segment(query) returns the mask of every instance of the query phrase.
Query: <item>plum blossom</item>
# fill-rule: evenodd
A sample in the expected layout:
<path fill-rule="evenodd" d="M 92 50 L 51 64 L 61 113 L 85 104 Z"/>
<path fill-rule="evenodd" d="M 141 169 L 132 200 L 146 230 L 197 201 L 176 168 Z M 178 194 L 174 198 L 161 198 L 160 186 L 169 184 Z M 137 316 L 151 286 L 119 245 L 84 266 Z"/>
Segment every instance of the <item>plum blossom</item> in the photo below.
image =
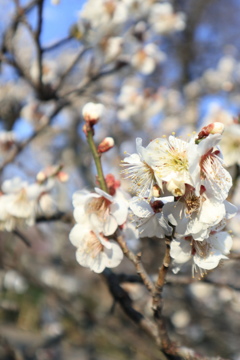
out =
<path fill-rule="evenodd" d="M 230 189 L 232 185 L 232 179 L 229 173 L 223 166 L 223 162 L 221 153 L 217 146 L 221 138 L 221 134 L 209 134 L 206 138 L 202 139 L 199 144 L 192 145 L 191 150 L 189 154 L 189 169 L 193 182 L 195 189 L 197 195 L 199 195 L 201 186 L 204 186 L 208 195 L 209 196 L 213 196 L 217 199 L 215 200 L 224 201 L 227 197 Z"/>
<path fill-rule="evenodd" d="M 180 31 L 184 29 L 185 27 L 185 16 L 182 12 L 174 13 L 173 6 L 169 3 L 157 3 L 153 5 L 152 6 L 150 10 L 150 22 L 152 25 L 153 30 L 157 33 L 162 34 L 167 34 L 176 31 Z"/>
<path fill-rule="evenodd" d="M 112 268 L 119 265 L 123 258 L 123 253 L 119 245 L 115 242 L 107 238 L 101 233 L 95 232 L 88 223 L 84 225 L 84 227 L 80 224 L 76 224 L 71 231 L 69 235 L 70 240 L 73 245 L 77 248 L 76 254 L 76 258 L 80 265 L 90 268 L 93 272 L 100 273 L 107 267 Z"/>
<path fill-rule="evenodd" d="M 103 35 L 107 34 L 112 27 L 117 26 L 123 24 L 127 20 L 128 16 L 127 8 L 125 4 L 121 2 L 114 0 L 90 0 L 85 3 L 83 9 L 80 14 L 80 21 L 85 20 L 83 21 L 88 22 L 88 26 L 94 30 L 97 37 L 103 36 Z"/>
<path fill-rule="evenodd" d="M 236 123 L 234 123 L 230 125 L 225 127 L 225 130 L 221 140 L 221 149 L 223 153 L 224 157 L 224 164 L 228 167 L 236 164 L 240 165 L 240 159 L 239 155 L 240 145 L 240 124 Z"/>
<path fill-rule="evenodd" d="M 132 57 L 131 61 L 133 68 L 134 66 L 137 70 L 146 75 L 151 74 L 155 69 L 158 64 L 166 60 L 166 55 L 158 49 L 158 48 L 155 44 L 151 43 L 145 46 L 137 51 L 136 52 Z"/>
<path fill-rule="evenodd" d="M 142 139 L 137 137 L 136 142 L 136 146 L 137 152 L 125 158 L 122 163 L 122 166 L 127 167 L 122 172 L 125 176 L 125 177 L 130 179 L 132 183 L 132 190 L 136 195 L 141 196 L 151 196 L 153 185 L 157 183 L 161 188 L 162 184 L 161 179 L 157 176 L 155 174 L 157 175 L 154 171 L 153 167 L 151 166 L 152 160 L 151 161 L 152 150 L 151 152 L 152 145 L 152 141 L 145 149 L 142 145 Z"/>
<path fill-rule="evenodd" d="M 85 104 L 82 110 L 82 114 L 84 119 L 86 122 L 97 123 L 103 114 L 104 110 L 104 105 L 103 105 L 99 103 L 94 103 L 90 102 L 86 104 Z"/>
<path fill-rule="evenodd" d="M 39 206 L 41 197 L 46 195 L 51 189 L 53 185 L 52 181 L 44 184 L 32 183 L 34 184 L 29 184 L 25 181 L 23 181 L 19 178 L 13 178 L 13 179 L 4 181 L 2 185 L 2 194 L 0 197 L 0 228 L 9 231 L 11 231 L 18 226 L 26 225 L 31 226 L 35 223 L 36 216 L 39 212 Z"/>
<path fill-rule="evenodd" d="M 128 212 L 128 204 L 126 200 L 120 190 L 117 190 L 114 196 L 110 195 L 98 188 L 95 188 L 95 193 L 92 193 L 86 190 L 82 190 L 78 191 L 73 194 L 74 217 L 77 223 L 84 225 L 91 224 L 92 229 L 100 233 L 101 232 L 106 236 L 112 235 L 117 229 L 119 225 L 122 225 L 126 221 Z"/>
<path fill-rule="evenodd" d="M 168 224 L 167 220 L 164 216 L 163 211 L 164 205 L 165 203 L 173 201 L 173 197 L 156 198 L 152 198 L 150 202 L 145 199 L 137 197 L 133 197 L 130 201 L 130 208 L 133 213 L 133 222 L 135 223 L 136 227 L 139 231 L 139 237 L 154 237 L 163 238 L 167 235 L 171 235 L 172 231 L 172 227 Z"/>
<path fill-rule="evenodd" d="M 188 155 L 191 150 L 191 143 L 177 138 L 173 136 L 169 136 L 168 140 L 164 138 L 157 138 L 151 142 L 151 151 L 152 149 L 151 157 L 152 161 L 151 162 L 156 176 L 167 183 L 166 188 L 175 196 L 182 196 L 185 192 L 185 184 L 190 184 L 191 186 L 192 182 L 189 171 L 189 166 Z"/>
<path fill-rule="evenodd" d="M 221 203 L 215 200 L 215 198 L 208 198 L 205 192 L 199 196 L 197 196 L 192 188 L 188 186 L 185 195 L 179 198 L 177 202 L 168 203 L 164 207 L 163 211 L 166 217 L 167 216 L 169 221 L 175 228 L 176 233 L 183 236 L 191 235 L 196 240 L 204 240 L 209 234 L 211 230 L 211 227 L 215 226 L 221 222 L 225 218 L 230 218 L 235 215 L 237 210 L 235 206 L 226 201 Z"/>
<path fill-rule="evenodd" d="M 192 259 L 193 263 L 192 268 L 192 274 L 194 278 L 195 273 L 199 273 L 201 277 L 205 275 L 207 270 L 211 270 L 218 266 L 219 262 L 224 259 L 227 259 L 227 255 L 229 254 L 232 244 L 232 237 L 225 231 L 216 233 L 215 232 L 211 233 L 209 237 L 203 241 L 198 241 L 194 240 L 191 236 L 188 236 L 183 238 L 179 237 L 172 240 L 171 245 L 170 256 L 174 259 L 173 263 L 174 267 L 174 273 L 178 272 L 183 264 Z"/>

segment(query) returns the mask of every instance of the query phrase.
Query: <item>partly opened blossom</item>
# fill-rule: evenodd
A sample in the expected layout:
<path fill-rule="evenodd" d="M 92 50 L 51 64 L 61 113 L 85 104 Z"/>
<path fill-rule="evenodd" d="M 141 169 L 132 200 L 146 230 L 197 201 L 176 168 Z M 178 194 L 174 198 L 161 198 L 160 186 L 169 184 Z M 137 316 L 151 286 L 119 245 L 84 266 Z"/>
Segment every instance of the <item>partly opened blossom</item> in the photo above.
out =
<path fill-rule="evenodd" d="M 222 157 L 220 151 L 217 146 L 221 139 L 221 134 L 210 134 L 204 139 L 200 140 L 200 143 L 192 145 L 191 150 L 189 154 L 189 169 L 191 176 L 193 180 L 193 185 L 195 188 L 196 194 L 199 194 L 201 186 L 204 186 L 209 197 L 210 196 L 214 196 L 217 200 L 222 201 L 226 199 L 229 191 L 232 185 L 232 179 L 229 173 L 223 166 L 223 162 Z"/>
<path fill-rule="evenodd" d="M 69 236 L 70 240 L 75 247 L 77 247 L 76 258 L 80 265 L 87 267 L 97 273 L 101 273 L 106 267 L 112 268 L 118 266 L 123 258 L 123 253 L 119 245 L 115 242 L 107 238 L 101 233 L 95 232 L 87 223 L 83 226 L 79 224 L 76 224 L 71 231 Z"/>
<path fill-rule="evenodd" d="M 170 256 L 174 259 L 173 264 L 175 268 L 174 272 L 178 272 L 181 266 L 188 261 L 191 260 L 193 261 L 192 270 L 194 276 L 195 272 L 200 274 L 202 277 L 206 272 L 206 270 L 211 270 L 218 266 L 219 262 L 224 259 L 227 259 L 227 255 L 229 254 L 232 244 L 232 237 L 226 232 L 219 232 L 211 234 L 208 238 L 203 241 L 196 241 L 190 236 L 182 238 L 172 239 L 171 245 Z"/>
<path fill-rule="evenodd" d="M 133 214 L 133 220 L 135 224 L 139 231 L 139 237 L 154 237 L 163 238 L 167 235 L 171 235 L 172 231 L 172 227 L 168 223 L 167 219 L 164 217 L 163 210 L 164 204 L 169 201 L 173 201 L 173 197 L 158 198 L 154 198 L 149 201 L 145 199 L 137 197 L 133 197 L 130 202 L 130 208 Z"/>
<path fill-rule="evenodd" d="M 93 230 L 95 230 L 100 233 L 101 232 L 106 236 L 112 235 L 117 229 L 119 225 L 121 225 L 126 221 L 128 212 L 128 203 L 124 198 L 120 191 L 117 190 L 114 196 L 109 195 L 100 189 L 99 188 L 95 188 L 96 193 L 92 193 L 86 190 L 82 190 L 77 192 L 73 194 L 74 218 L 80 224 L 90 224 Z"/>

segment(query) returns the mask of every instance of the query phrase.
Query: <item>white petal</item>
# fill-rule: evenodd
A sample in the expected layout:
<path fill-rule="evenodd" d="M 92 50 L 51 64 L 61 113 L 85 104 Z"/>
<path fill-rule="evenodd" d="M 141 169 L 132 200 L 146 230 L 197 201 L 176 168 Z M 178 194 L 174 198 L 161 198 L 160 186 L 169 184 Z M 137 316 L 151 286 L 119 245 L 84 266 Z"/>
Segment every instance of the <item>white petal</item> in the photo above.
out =
<path fill-rule="evenodd" d="M 142 198 L 138 197 L 134 197 L 129 201 L 130 209 L 133 211 L 134 215 L 135 215 L 141 218 L 147 218 L 154 214 L 154 212 L 151 207 L 148 201 Z"/>
<path fill-rule="evenodd" d="M 194 261 L 196 265 L 203 269 L 210 270 L 217 267 L 221 259 L 227 259 L 227 257 L 223 255 L 222 254 L 219 250 L 214 250 L 216 249 L 212 250 L 211 249 L 211 254 L 207 257 L 205 257 L 203 258 L 198 255 L 195 255 L 194 257 Z"/>
<path fill-rule="evenodd" d="M 237 214 L 238 208 L 236 206 L 225 200 L 224 202 L 226 213 L 226 219 L 230 219 L 231 218 Z"/>
<path fill-rule="evenodd" d="M 232 237 L 226 232 L 220 232 L 210 236 L 208 240 L 212 245 L 215 249 L 219 250 L 221 253 L 226 255 L 229 254 L 230 251 L 232 246 Z"/>
<path fill-rule="evenodd" d="M 128 207 L 126 201 L 119 201 L 110 205 L 110 211 L 111 213 L 115 218 L 119 226 L 120 225 L 121 225 L 126 221 L 128 213 Z"/>
<path fill-rule="evenodd" d="M 89 228 L 86 227 L 86 228 L 81 225 L 77 224 L 72 228 L 71 232 L 70 230 L 69 238 L 71 242 L 75 247 L 79 247 L 82 242 L 84 239 L 86 235 L 89 231 Z"/>
<path fill-rule="evenodd" d="M 123 258 L 123 253 L 119 245 L 113 241 L 110 241 L 111 245 L 111 249 L 106 249 L 105 247 L 104 251 L 107 256 L 107 260 L 106 261 L 105 266 L 110 268 L 117 267 L 121 262 Z"/>
<path fill-rule="evenodd" d="M 103 227 L 103 234 L 106 236 L 112 235 L 116 230 L 118 226 L 118 224 L 115 218 L 115 217 L 110 214 L 109 215 L 106 221 L 104 222 Z"/>
<path fill-rule="evenodd" d="M 181 264 L 186 262 L 191 259 L 191 247 L 190 242 L 183 239 L 181 240 L 175 240 L 173 239 L 171 243 L 170 256 L 173 258 L 176 263 Z"/>
<path fill-rule="evenodd" d="M 114 200 L 113 197 L 101 189 L 96 187 L 95 188 L 96 193 L 102 197 L 103 197 L 110 201 L 111 202 L 115 201 Z"/>

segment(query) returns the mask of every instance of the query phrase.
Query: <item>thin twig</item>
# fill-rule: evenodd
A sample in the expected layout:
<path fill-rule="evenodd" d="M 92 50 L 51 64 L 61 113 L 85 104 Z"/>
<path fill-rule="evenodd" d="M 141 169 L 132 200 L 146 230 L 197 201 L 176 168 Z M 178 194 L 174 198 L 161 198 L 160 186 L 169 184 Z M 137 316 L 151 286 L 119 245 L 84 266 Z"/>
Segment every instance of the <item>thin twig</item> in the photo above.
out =
<path fill-rule="evenodd" d="M 72 35 L 68 35 L 68 36 L 59 40 L 52 44 L 51 44 L 48 46 L 42 48 L 42 52 L 46 52 L 51 51 L 63 45 L 74 38 L 73 37 Z"/>
<path fill-rule="evenodd" d="M 13 234 L 15 234 L 22 242 L 23 240 L 23 242 L 27 247 L 31 247 L 31 243 L 30 242 L 21 232 L 17 230 L 13 230 Z"/>
<path fill-rule="evenodd" d="M 0 167 L 0 173 L 1 173 L 6 165 L 10 163 L 15 159 L 17 155 L 21 153 L 26 147 L 28 145 L 40 134 L 51 124 L 51 122 L 54 118 L 63 108 L 69 104 L 69 102 L 65 100 L 58 103 L 53 111 L 47 119 L 45 123 L 26 140 L 17 147 L 14 150 L 11 154 L 3 163 Z"/>
<path fill-rule="evenodd" d="M 171 239 L 167 237 L 165 241 L 166 247 L 164 258 L 162 265 L 159 269 L 158 277 L 155 286 L 155 290 L 153 294 L 153 303 L 152 307 L 154 315 L 154 318 L 158 326 L 159 334 L 162 342 L 162 346 L 166 353 L 171 354 L 176 354 L 176 350 L 169 338 L 167 330 L 165 321 L 162 314 L 163 306 L 163 297 L 162 295 L 166 277 L 171 262 L 170 251 L 170 247 Z"/>
<path fill-rule="evenodd" d="M 144 268 L 141 261 L 141 254 L 135 255 L 128 247 L 125 241 L 120 233 L 120 231 L 117 231 L 115 239 L 121 248 L 126 257 L 133 263 L 136 269 L 137 273 L 141 278 L 148 291 L 152 294 L 154 293 L 154 287 L 153 283 Z"/>
<path fill-rule="evenodd" d="M 73 61 L 62 75 L 56 87 L 55 86 L 55 91 L 58 91 L 60 89 L 66 78 L 74 67 L 80 60 L 87 50 L 91 49 L 89 48 L 83 48 L 75 58 L 74 61 Z"/>
<path fill-rule="evenodd" d="M 37 52 L 37 56 L 38 76 L 38 85 L 40 93 L 42 92 L 43 85 L 42 78 L 43 71 L 42 64 L 42 53 L 41 42 L 40 38 L 42 29 L 43 17 L 43 8 L 44 0 L 39 0 L 37 9 L 38 13 L 38 19 L 37 28 L 35 33 L 35 37 Z"/>
<path fill-rule="evenodd" d="M 160 343 L 158 336 L 157 329 L 156 325 L 149 320 L 144 317 L 141 313 L 135 310 L 132 306 L 132 301 L 129 296 L 127 292 L 121 287 L 119 283 L 118 278 L 110 269 L 105 269 L 102 274 L 107 282 L 110 291 L 115 301 L 117 301 L 126 314 L 141 328 L 147 333 L 158 343 Z"/>
<path fill-rule="evenodd" d="M 106 182 L 104 176 L 101 161 L 101 154 L 98 153 L 96 145 L 93 139 L 94 133 L 93 129 L 90 127 L 88 127 L 86 131 L 87 140 L 94 160 L 98 176 L 98 180 L 101 188 L 102 190 L 108 193 L 108 190 Z"/>
<path fill-rule="evenodd" d="M 108 70 L 102 71 L 96 74 L 91 76 L 87 76 L 83 79 L 81 84 L 78 87 L 71 90 L 62 95 L 64 97 L 66 97 L 72 95 L 81 95 L 85 90 L 85 88 L 95 81 L 103 77 L 111 75 L 116 72 L 120 70 L 124 67 L 128 65 L 128 63 L 120 63 L 122 62 L 118 63 L 112 68 Z"/>

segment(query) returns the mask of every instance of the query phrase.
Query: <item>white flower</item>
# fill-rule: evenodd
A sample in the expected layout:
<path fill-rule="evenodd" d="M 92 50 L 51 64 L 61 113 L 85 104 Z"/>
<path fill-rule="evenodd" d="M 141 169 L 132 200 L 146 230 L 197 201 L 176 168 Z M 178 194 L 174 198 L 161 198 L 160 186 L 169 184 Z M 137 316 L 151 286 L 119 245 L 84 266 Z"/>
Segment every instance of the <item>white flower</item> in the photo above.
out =
<path fill-rule="evenodd" d="M 192 181 L 190 177 L 189 170 L 188 154 L 191 150 L 191 144 L 187 142 L 177 138 L 173 136 L 169 136 L 169 139 L 159 138 L 156 139 L 151 142 L 151 163 L 153 168 L 155 172 L 155 176 L 163 181 L 167 182 L 166 186 L 169 191 L 175 196 L 182 196 L 185 192 L 185 184 L 191 185 Z"/>
<path fill-rule="evenodd" d="M 230 125 L 225 127 L 225 130 L 222 137 L 221 142 L 221 149 L 223 153 L 224 157 L 224 164 L 228 167 L 233 165 L 236 164 L 240 165 L 240 158 L 239 154 L 240 150 L 240 124 L 232 124 Z"/>
<path fill-rule="evenodd" d="M 142 111 L 144 106 L 145 100 L 143 96 L 137 92 L 136 87 L 131 85 L 125 84 L 121 89 L 121 91 L 118 100 L 119 105 L 118 116 L 121 121 L 127 121 L 132 118 L 139 115 L 140 111 Z"/>
<path fill-rule="evenodd" d="M 104 105 L 103 105 L 99 103 L 94 103 L 90 102 L 86 104 L 85 105 L 82 110 L 82 114 L 85 121 L 92 121 L 97 122 L 103 114 L 104 110 Z"/>
<path fill-rule="evenodd" d="M 123 160 L 122 165 L 126 167 L 122 172 L 125 176 L 131 180 L 132 184 L 132 190 L 136 195 L 141 196 L 151 196 L 153 186 L 156 182 L 161 188 L 162 184 L 160 178 L 156 177 L 153 169 L 151 166 L 151 155 L 152 141 L 145 149 L 142 145 L 142 139 L 137 137 L 136 142 L 136 146 L 137 152 L 127 157 Z"/>
<path fill-rule="evenodd" d="M 118 226 L 123 224 L 126 221 L 128 212 L 128 205 L 126 201 L 118 190 L 115 195 L 111 196 L 100 189 L 95 187 L 95 193 L 91 193 L 86 190 L 82 190 L 77 192 L 73 194 L 74 218 L 80 224 L 91 224 L 92 229 L 96 230 L 98 232 L 102 232 L 106 236 L 113 234 L 117 229 Z"/>
<path fill-rule="evenodd" d="M 185 27 L 185 15 L 182 13 L 175 13 L 174 14 L 172 5 L 169 3 L 159 3 L 152 5 L 150 15 L 150 22 L 152 25 L 154 31 L 161 34 L 165 34 L 170 33 L 174 31 L 180 31 L 184 29 Z"/>
<path fill-rule="evenodd" d="M 102 42 L 100 42 L 100 49 L 103 51 L 105 59 L 105 64 L 114 60 L 121 54 L 123 45 L 123 38 L 121 37 L 110 37 L 108 38 L 104 38 Z"/>
<path fill-rule="evenodd" d="M 100 273 L 107 267 L 111 268 L 115 267 L 119 265 L 123 258 L 123 253 L 119 245 L 113 241 L 108 239 L 101 234 L 93 231 L 89 226 L 85 225 L 84 228 L 81 224 L 76 224 L 71 231 L 69 237 L 73 245 L 77 247 L 76 258 L 81 266 L 88 267 L 96 273 Z"/>
<path fill-rule="evenodd" d="M 223 259 L 227 259 L 227 253 L 228 255 L 232 246 L 232 239 L 230 235 L 226 232 L 212 233 L 208 238 L 201 242 L 195 240 L 190 236 L 184 238 L 172 239 L 171 245 L 170 256 L 174 259 L 173 263 L 175 267 L 176 265 L 174 272 L 178 272 L 182 264 L 183 264 L 191 259 L 193 260 L 193 265 L 192 269 L 193 275 L 199 272 L 201 277 L 206 274 L 206 270 L 210 270 L 218 266 L 219 262 Z"/>
<path fill-rule="evenodd" d="M 7 231 L 11 231 L 18 226 L 26 225 L 31 226 L 35 223 L 35 219 L 38 211 L 38 207 L 39 201 L 42 195 L 50 190 L 53 185 L 52 181 L 45 184 L 40 184 L 36 183 L 29 185 L 27 182 L 23 181 L 19 178 L 13 178 L 13 179 L 4 181 L 2 185 L 2 190 L 5 194 L 0 197 L 0 225 L 1 229 L 6 229 Z"/>
<path fill-rule="evenodd" d="M 139 231 L 139 237 L 154 237 L 163 238 L 167 235 L 171 235 L 172 231 L 172 227 L 168 223 L 166 219 L 163 214 L 163 209 L 165 203 L 173 201 L 175 199 L 172 197 L 158 198 L 154 198 L 149 201 L 145 199 L 137 197 L 133 197 L 130 201 L 129 205 L 133 213 L 133 220 L 136 225 L 136 227 Z"/>
<path fill-rule="evenodd" d="M 158 47 L 154 44 L 150 43 L 145 46 L 134 54 L 131 59 L 131 62 L 134 67 L 142 73 L 146 75 L 151 74 L 155 69 L 158 63 L 162 62 L 166 59 L 166 55 L 158 49 Z"/>
<path fill-rule="evenodd" d="M 138 250 L 140 245 L 139 236 L 139 232 L 138 230 L 130 220 L 127 220 L 125 224 L 121 226 L 122 234 L 130 250 L 135 251 L 137 251 Z"/>
<path fill-rule="evenodd" d="M 92 28 L 95 28 L 97 36 L 99 35 L 106 34 L 112 27 L 123 23 L 127 20 L 128 14 L 126 5 L 116 0 L 90 0 L 86 2 L 80 15 L 80 19 L 88 20 Z"/>
<path fill-rule="evenodd" d="M 208 198 L 204 192 L 201 196 L 197 196 L 192 189 L 187 188 L 186 194 L 174 203 L 169 203 L 164 206 L 163 213 L 167 216 L 169 221 L 175 228 L 177 234 L 184 236 L 191 235 L 196 240 L 204 240 L 209 234 L 212 227 L 217 225 L 225 218 L 230 218 L 236 214 L 236 207 L 226 201 L 221 203 L 212 198 Z"/>
<path fill-rule="evenodd" d="M 196 194 L 199 195 L 200 193 L 201 186 L 205 186 L 204 187 L 208 196 L 214 196 L 217 200 L 221 202 L 225 200 L 232 185 L 232 179 L 228 171 L 224 169 L 220 151 L 215 147 L 221 139 L 221 134 L 210 134 L 204 139 L 200 140 L 200 144 L 192 144 L 191 151 L 189 154 L 189 169 L 191 176 L 193 180 L 193 185 L 195 188 Z"/>

